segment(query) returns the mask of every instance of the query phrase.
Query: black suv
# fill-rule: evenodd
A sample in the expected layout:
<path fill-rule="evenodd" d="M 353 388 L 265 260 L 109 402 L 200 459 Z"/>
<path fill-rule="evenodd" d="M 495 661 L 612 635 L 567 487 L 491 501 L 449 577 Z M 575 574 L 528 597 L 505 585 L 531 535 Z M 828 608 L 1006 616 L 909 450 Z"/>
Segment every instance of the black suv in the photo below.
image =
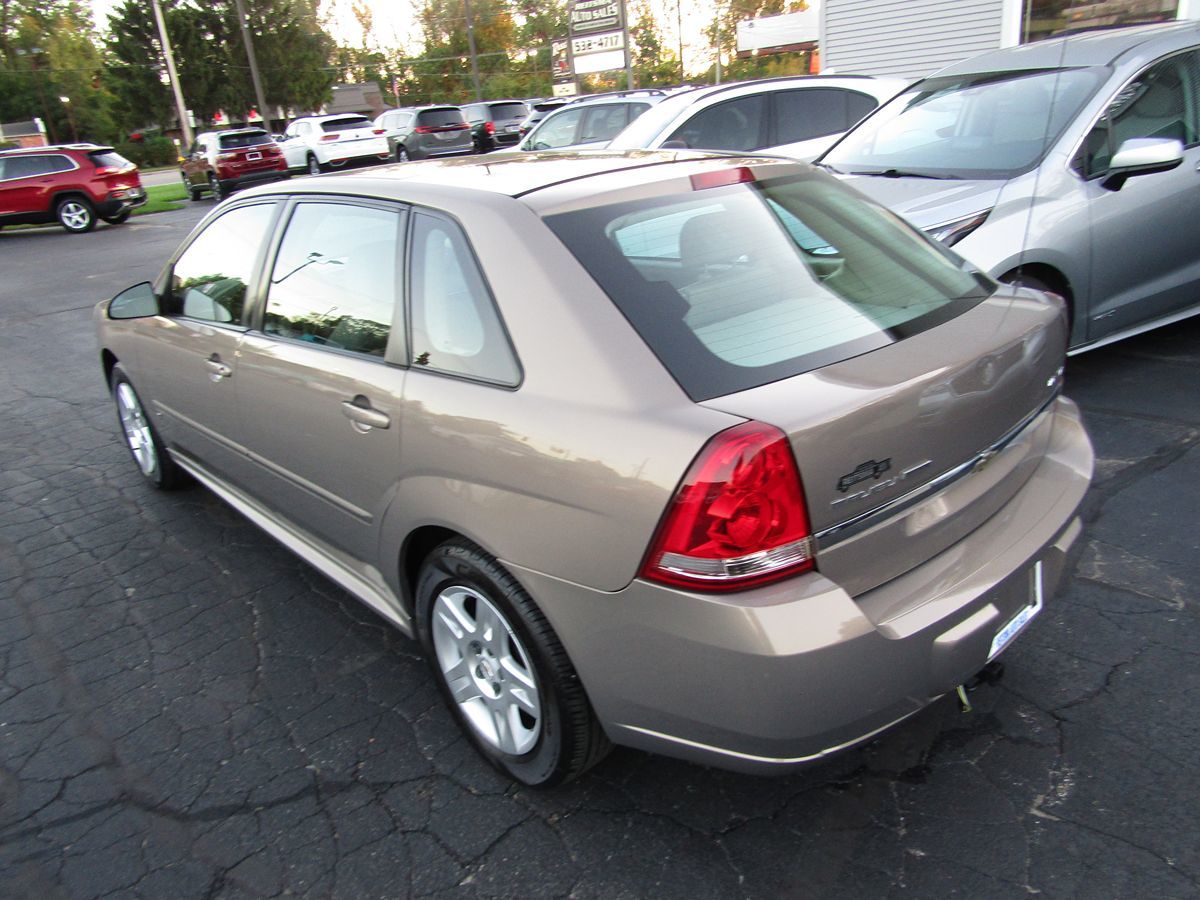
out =
<path fill-rule="evenodd" d="M 529 114 L 529 108 L 523 100 L 509 100 L 486 101 L 464 105 L 462 110 L 471 126 L 476 152 L 482 153 L 503 147 L 514 147 L 521 137 L 520 128 L 521 124 Z"/>
<path fill-rule="evenodd" d="M 113 148 L 91 144 L 70 144 L 0 151 L 0 227 L 6 224 L 34 224 L 58 222 L 68 233 L 90 232 L 98 218 L 115 225 L 124 222 L 134 208 L 147 202 L 137 166 L 119 155 Z"/>

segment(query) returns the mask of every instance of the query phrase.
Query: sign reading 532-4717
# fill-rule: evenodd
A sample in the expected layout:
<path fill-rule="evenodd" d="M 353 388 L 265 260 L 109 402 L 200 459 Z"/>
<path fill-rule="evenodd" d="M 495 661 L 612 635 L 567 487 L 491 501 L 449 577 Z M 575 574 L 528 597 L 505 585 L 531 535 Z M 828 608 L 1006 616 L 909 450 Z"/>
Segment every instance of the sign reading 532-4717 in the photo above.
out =
<path fill-rule="evenodd" d="M 572 38 L 572 53 L 576 56 L 580 56 L 603 51 L 620 50 L 624 48 L 624 36 L 623 32 L 618 31 L 609 33 L 576 38 Z"/>
<path fill-rule="evenodd" d="M 581 34 L 622 28 L 620 0 L 576 0 L 569 7 L 569 30 L 571 35 Z"/>

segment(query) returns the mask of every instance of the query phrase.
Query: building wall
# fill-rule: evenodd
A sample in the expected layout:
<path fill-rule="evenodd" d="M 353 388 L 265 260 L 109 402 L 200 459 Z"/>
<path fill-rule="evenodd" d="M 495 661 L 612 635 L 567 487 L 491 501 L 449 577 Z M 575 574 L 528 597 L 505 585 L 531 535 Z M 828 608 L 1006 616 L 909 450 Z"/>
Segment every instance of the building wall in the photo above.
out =
<path fill-rule="evenodd" d="M 919 78 L 947 65 L 1016 42 L 1015 24 L 1019 22 L 1020 0 L 825 0 L 822 12 L 821 52 L 823 73 L 885 75 Z"/>

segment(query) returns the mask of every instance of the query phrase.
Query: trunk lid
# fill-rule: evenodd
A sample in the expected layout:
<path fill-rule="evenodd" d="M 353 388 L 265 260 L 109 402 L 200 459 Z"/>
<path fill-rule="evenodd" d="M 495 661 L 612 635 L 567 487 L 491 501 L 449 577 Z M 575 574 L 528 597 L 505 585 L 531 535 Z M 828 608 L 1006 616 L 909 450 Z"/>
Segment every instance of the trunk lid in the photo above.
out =
<path fill-rule="evenodd" d="M 788 434 L 802 478 L 817 549 L 816 568 L 855 595 L 898 576 L 953 545 L 1002 507 L 1033 472 L 1049 438 L 1041 412 L 1058 392 L 1067 333 L 1061 307 L 1032 292 L 1004 289 L 964 314 L 923 333 L 833 365 L 704 402 L 704 406 L 775 425 Z"/>

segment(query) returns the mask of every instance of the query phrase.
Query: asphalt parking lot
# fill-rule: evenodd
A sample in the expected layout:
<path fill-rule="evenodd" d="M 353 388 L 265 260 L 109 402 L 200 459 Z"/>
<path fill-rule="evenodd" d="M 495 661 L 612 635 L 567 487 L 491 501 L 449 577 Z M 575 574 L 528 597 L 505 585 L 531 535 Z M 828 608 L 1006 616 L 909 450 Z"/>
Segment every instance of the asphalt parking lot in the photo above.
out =
<path fill-rule="evenodd" d="M 0 897 L 265 897 L 288 893 L 314 896 L 829 897 L 1193 897 L 1200 893 L 1200 615 L 1200 318 L 1071 360 L 1066 391 L 1083 406 L 1099 458 L 1082 540 L 1066 587 L 1005 656 L 1005 677 L 974 692 L 972 714 L 947 698 L 872 743 L 778 780 L 739 776 L 620 749 L 575 784 L 548 793 L 516 788 L 486 767 L 458 733 L 413 645 L 201 488 L 166 495 L 147 490 L 127 456 L 100 374 L 89 320 L 94 302 L 153 274 L 212 201 L 74 237 L 55 229 L 0 233 L 0 848 Z"/>

